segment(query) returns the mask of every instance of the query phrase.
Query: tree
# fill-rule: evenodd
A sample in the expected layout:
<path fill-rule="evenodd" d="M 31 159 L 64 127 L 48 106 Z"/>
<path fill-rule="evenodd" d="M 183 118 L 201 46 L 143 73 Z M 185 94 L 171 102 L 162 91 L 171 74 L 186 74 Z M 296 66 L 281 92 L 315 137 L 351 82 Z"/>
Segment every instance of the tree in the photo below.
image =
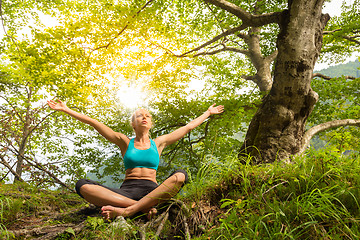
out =
<path fill-rule="evenodd" d="M 306 124 L 318 98 L 311 85 L 314 65 L 320 54 L 321 49 L 330 53 L 331 48 L 326 47 L 340 40 L 330 37 L 342 33 L 342 40 L 352 41 L 351 49 L 344 43 L 342 52 L 357 49 L 356 38 L 357 25 L 350 25 L 358 20 L 355 13 L 351 19 L 345 15 L 325 30 L 325 47 L 322 48 L 323 30 L 330 17 L 322 12 L 323 1 L 226 1 L 222 0 L 194 1 L 179 1 L 147 0 L 110 2 L 106 0 L 65 2 L 60 1 L 18 1 L 2 4 L 7 31 L 3 54 L 10 61 L 3 65 L 3 90 L 9 91 L 13 76 L 20 76 L 20 70 L 49 94 L 68 99 L 74 106 L 108 124 L 115 129 L 122 129 L 130 135 L 131 131 L 125 119 L 129 112 L 121 107 L 114 106 L 112 91 L 116 91 L 116 80 L 135 84 L 140 81 L 146 83 L 146 88 L 152 91 L 153 100 L 150 104 L 157 122 L 153 131 L 154 137 L 172 130 L 200 113 L 212 102 L 225 104 L 227 111 L 218 119 L 211 119 L 183 139 L 182 144 L 172 146 L 163 154 L 169 165 L 164 165 L 164 172 L 184 161 L 191 169 L 196 170 L 207 157 L 220 162 L 229 151 L 253 155 L 255 162 L 271 162 L 278 159 L 285 160 L 304 149 L 306 136 Z M 76 145 L 75 156 L 66 156 L 74 161 L 74 166 L 68 160 L 64 164 L 74 177 L 75 169 L 84 174 L 79 165 L 99 167 L 105 158 L 111 167 L 119 158 L 108 158 L 115 149 L 98 136 L 91 134 L 91 139 L 85 135 L 90 133 L 86 127 L 72 123 L 67 132 Z M 27 24 L 26 16 L 36 16 L 37 10 L 57 18 L 58 26 L 34 29 L 32 34 L 20 41 L 14 34 Z M 190 97 L 186 88 L 192 79 L 204 82 L 204 88 Z M 46 118 L 59 126 L 69 120 L 55 113 Z M 238 132 L 245 129 L 251 120 L 243 146 L 239 148 L 241 139 Z M 10 117 L 10 104 L 3 113 L 4 124 L 15 119 Z M 347 19 L 349 26 L 337 32 L 341 19 Z M 352 114 L 347 115 L 348 119 L 358 119 L 358 109 L 352 108 Z M 311 124 L 322 124 L 320 119 L 313 118 Z M 26 87 L 28 82 L 16 82 L 17 86 Z M 53 153 L 57 152 L 54 141 L 50 148 Z M 81 129 L 78 139 L 73 136 L 77 129 Z M 36 20 L 35 26 L 42 26 Z M 339 118 L 346 115 L 332 115 Z M 111 173 L 110 167 L 104 172 Z M 21 91 L 13 91 L 14 96 Z M 30 15 L 20 14 L 27 11 Z M 358 0 L 353 4 L 358 7 Z M 214 143 L 220 144 L 215 149 Z M 55 158 L 60 161 L 60 154 Z M 58 131 L 59 138 L 63 132 Z"/>
<path fill-rule="evenodd" d="M 284 160 L 303 151 L 314 134 L 332 127 L 343 125 L 358 125 L 357 113 L 351 115 L 354 119 L 319 125 L 306 133 L 306 123 L 318 99 L 318 94 L 311 88 L 312 74 L 315 63 L 319 57 L 322 48 L 323 32 L 330 17 L 322 12 L 323 1 L 318 2 L 304 1 L 237 1 L 231 2 L 219 0 L 208 0 L 205 5 L 203 1 L 193 2 L 175 2 L 171 7 L 165 6 L 178 14 L 167 18 L 161 18 L 165 23 L 157 27 L 150 21 L 149 33 L 144 34 L 144 39 L 157 49 L 165 51 L 167 55 L 182 59 L 186 57 L 203 57 L 205 61 L 195 60 L 188 64 L 186 70 L 201 64 L 206 64 L 205 69 L 211 71 L 211 67 L 219 67 L 212 77 L 222 74 L 220 67 L 227 68 L 225 64 L 215 64 L 216 61 L 221 62 L 223 58 L 239 58 L 239 62 L 249 60 L 253 65 L 248 74 L 242 74 L 242 79 L 253 81 L 264 96 L 261 106 L 254 116 L 248 129 L 246 137 L 240 151 L 240 155 L 249 154 L 259 162 L 271 162 L 277 159 Z M 342 18 L 347 25 L 340 31 L 324 31 L 329 37 L 333 32 L 343 40 L 351 41 L 350 45 L 343 44 L 342 50 L 333 53 L 351 52 L 356 46 L 358 26 L 357 21 L 358 1 L 349 9 L 344 9 L 348 14 L 344 13 Z M 168 38 L 173 38 L 171 43 L 160 43 L 151 39 L 159 36 L 156 31 Z M 234 74 L 225 76 L 237 78 L 241 71 L 235 68 L 240 65 L 233 60 L 232 64 Z M 226 83 L 225 77 L 218 77 L 219 81 L 213 81 L 213 86 Z M 242 88 L 245 84 L 241 79 L 231 87 Z M 208 35 L 215 36 L 202 44 L 198 43 Z M 152 82 L 163 81 L 166 75 L 156 77 Z M 337 24 L 332 24 L 331 29 L 342 24 L 336 19 Z M 240 59 L 239 54 L 245 55 L 246 59 Z M 156 66 L 153 71 L 159 71 L 160 67 Z M 157 5 L 161 12 L 167 11 Z M 197 12 L 195 16 L 189 17 L 193 12 Z M 212 62 L 208 60 L 209 56 L 213 57 Z M 169 63 L 171 59 L 159 64 Z M 186 26 L 182 29 L 179 22 Z M 190 48 L 196 44 L 198 47 Z M 184 51 L 184 46 L 189 47 Z M 340 43 L 339 38 L 335 40 Z"/>
<path fill-rule="evenodd" d="M 62 29 L 49 29 L 43 32 L 35 28 L 31 28 L 31 41 L 25 35 L 17 37 L 14 33 L 18 30 L 19 26 L 11 20 L 5 21 L 19 10 L 9 4 L 1 4 L 1 18 L 5 33 L 5 37 L 2 42 L 3 49 L 1 53 L 3 61 L 0 66 L 1 78 L 1 89 L 0 93 L 1 103 L 0 113 L 1 119 L 1 136 L 0 140 L 1 152 L 0 159 L 3 166 L 15 176 L 14 180 L 36 182 L 38 186 L 52 186 L 55 182 L 65 187 L 69 187 L 61 177 L 68 175 L 69 169 L 77 170 L 79 161 L 75 161 L 66 167 L 69 148 L 63 139 L 55 136 L 64 136 L 64 132 L 73 133 L 76 128 L 70 128 L 66 131 L 61 131 L 61 125 L 65 126 L 64 121 L 59 121 L 62 117 L 51 117 L 52 113 L 46 110 L 46 99 L 56 96 L 66 99 L 70 98 L 77 103 L 84 103 L 89 96 L 96 97 L 96 89 L 100 88 L 90 81 L 90 77 L 85 75 L 89 68 L 81 48 L 74 44 L 68 39 L 64 39 Z M 88 91 L 91 87 L 92 91 Z"/>
<path fill-rule="evenodd" d="M 248 49 L 246 53 L 255 64 L 257 70 L 254 79 L 258 86 L 266 85 L 269 87 L 259 87 L 263 91 L 271 91 L 264 97 L 260 107 L 254 116 L 248 130 L 241 153 L 249 154 L 255 157 L 258 162 L 271 162 L 277 159 L 288 159 L 290 155 L 297 153 L 300 148 L 303 135 L 305 131 L 305 123 L 318 98 L 317 94 L 311 89 L 312 70 L 320 52 L 322 40 L 322 32 L 330 16 L 321 14 L 322 2 L 308 1 L 289 1 L 288 8 L 282 11 L 267 13 L 270 9 L 264 1 L 256 1 L 254 7 L 248 6 L 250 11 L 246 11 L 238 5 L 225 1 L 206 1 L 237 17 L 240 23 L 238 28 L 232 28 L 231 34 L 235 33 L 247 43 Z M 276 50 L 266 56 L 262 56 L 260 45 L 260 32 L 262 27 L 271 24 L 277 24 L 280 30 L 277 37 Z M 274 76 L 272 79 L 270 66 L 276 56 L 276 61 L 274 67 Z M 267 77 L 259 78 L 260 69 L 266 69 Z M 261 59 L 263 63 L 260 63 L 251 59 Z M 247 33 L 239 32 L 246 29 Z M 224 47 L 222 51 L 229 50 Z"/>
<path fill-rule="evenodd" d="M 256 72 L 255 76 L 245 78 L 255 82 L 261 91 L 269 91 L 265 96 L 260 107 L 252 119 L 243 145 L 240 154 L 249 154 L 255 157 L 257 162 L 271 162 L 278 159 L 283 160 L 289 159 L 290 156 L 303 151 L 311 137 L 321 129 L 324 130 L 335 126 L 352 125 L 359 125 L 359 120 L 353 119 L 331 122 L 314 127 L 305 133 L 306 122 L 318 99 L 318 94 L 311 87 L 312 73 L 315 63 L 319 56 L 321 51 L 324 28 L 329 19 L 328 14 L 322 14 L 323 1 L 288 1 L 287 9 L 271 12 L 273 2 L 257 1 L 252 1 L 252 4 L 237 1 L 233 3 L 221 0 L 207 0 L 207 2 L 225 11 L 240 22 L 235 27 L 231 27 L 199 47 L 187 52 L 194 52 L 209 46 L 210 51 L 204 51 L 197 55 L 210 55 L 225 51 L 239 52 L 246 55 L 254 65 Z M 271 52 L 261 49 L 260 40 L 264 27 L 275 23 L 279 28 L 279 33 L 276 40 L 276 49 Z M 358 21 L 357 14 L 352 12 L 347 20 L 352 25 L 340 31 L 343 38 L 351 41 L 356 44 L 357 35 L 345 36 L 344 32 L 357 34 L 359 25 L 353 21 Z M 230 45 L 236 40 L 230 39 L 229 35 L 234 35 L 245 42 L 246 48 L 235 48 Z M 285 2 L 277 1 L 278 7 L 284 7 Z M 275 59 L 274 69 L 269 68 Z M 358 8 L 358 1 L 354 5 Z"/>
<path fill-rule="evenodd" d="M 328 96 L 318 102 L 310 119 L 310 126 L 313 125 L 304 135 L 304 143 L 300 152 L 304 151 L 310 140 L 316 134 L 332 129 L 331 132 L 327 133 L 327 140 L 333 143 L 337 146 L 337 151 L 343 152 L 350 149 L 353 150 L 359 149 L 357 141 L 359 134 L 360 117 L 358 88 L 360 80 L 356 74 L 350 74 L 346 73 L 342 76 L 332 77 L 317 73 L 314 73 L 314 78 L 313 85 L 320 96 Z M 350 5 L 342 4 L 342 12 L 340 16 L 332 18 L 328 24 L 324 32 L 324 45 L 322 49 L 321 61 L 334 62 L 338 62 L 358 51 L 360 46 L 359 23 L 360 5 L 359 1 L 355 1 Z M 333 130 L 334 128 L 338 128 L 337 130 Z"/>

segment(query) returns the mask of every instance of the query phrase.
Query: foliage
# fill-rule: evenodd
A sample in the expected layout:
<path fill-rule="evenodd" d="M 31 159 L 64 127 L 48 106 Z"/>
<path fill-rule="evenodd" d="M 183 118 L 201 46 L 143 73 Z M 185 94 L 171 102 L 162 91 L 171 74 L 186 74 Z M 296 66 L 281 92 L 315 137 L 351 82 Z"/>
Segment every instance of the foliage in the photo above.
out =
<path fill-rule="evenodd" d="M 41 170 L 46 167 L 55 177 L 67 175 L 67 183 L 73 183 L 77 179 L 85 175 L 84 166 L 90 167 L 100 180 L 105 175 L 112 175 L 115 182 L 122 180 L 120 159 L 113 153 L 119 150 L 110 144 L 86 127 L 59 113 L 51 113 L 46 110 L 45 100 L 55 96 L 67 101 L 68 105 L 103 122 L 113 129 L 131 136 L 132 132 L 128 122 L 129 110 L 118 104 L 115 96 L 118 86 L 116 78 L 134 85 L 138 80 L 147 83 L 146 88 L 153 90 L 151 106 L 158 120 L 154 129 L 154 136 L 175 129 L 165 127 L 178 124 L 178 109 L 184 109 L 183 115 L 188 120 L 200 114 L 215 101 L 219 104 L 226 104 L 227 110 L 233 117 L 242 116 L 244 106 L 254 111 L 248 102 L 255 95 L 239 96 L 236 91 L 229 90 L 240 88 L 242 80 L 234 72 L 228 60 L 218 58 L 209 65 L 209 73 L 228 63 L 228 68 L 221 70 L 233 80 L 226 85 L 220 84 L 223 78 L 208 84 L 207 89 L 188 102 L 187 85 L 191 79 L 202 79 L 197 67 L 204 64 L 193 60 L 166 55 L 156 44 L 174 44 L 171 48 L 181 49 L 183 42 L 178 40 L 179 29 L 176 23 L 166 17 L 170 5 L 157 1 L 145 6 L 145 1 L 139 1 L 126 5 L 94 1 L 80 1 L 69 3 L 54 1 L 50 3 L 42 2 L 23 1 L 2 4 L 3 22 L 7 28 L 2 55 L 7 61 L 3 62 L 1 68 L 1 80 L 2 98 L 7 100 L 2 106 L 2 152 L 5 161 L 11 165 L 18 163 L 20 176 L 23 172 L 28 181 L 37 181 L 41 187 L 53 186 L 54 180 Z M 220 158 L 225 149 L 215 148 L 211 145 L 215 135 L 219 133 L 218 126 L 194 131 L 187 141 L 164 154 L 164 170 L 160 170 L 160 176 L 166 176 L 172 169 L 188 165 L 194 172 L 199 167 L 202 157 L 209 154 L 210 145 L 213 154 Z M 237 143 L 232 137 L 249 120 L 247 116 L 244 122 L 240 121 L 227 131 L 221 131 L 222 135 L 217 138 L 222 142 L 231 141 Z M 50 19 L 57 21 L 54 27 L 46 27 L 41 21 L 41 14 L 45 14 Z M 185 11 L 180 2 L 170 7 L 181 11 Z M 227 90 L 226 94 L 213 94 L 210 101 L 207 94 Z M 201 3 L 195 3 L 192 7 L 205 8 Z M 224 100 L 233 95 L 237 102 Z M 178 19 L 187 20 L 187 15 L 181 14 Z M 193 105 L 199 105 L 191 112 L 187 111 Z M 175 160 L 172 152 L 180 153 Z M 198 143 L 194 150 L 191 141 Z M 241 66 L 241 61 L 235 61 L 236 66 Z M 21 119 L 27 120 L 30 124 L 24 124 Z M 144 20 L 148 29 L 142 28 Z M 164 117 L 165 110 L 170 116 Z M 144 45 L 144 38 L 149 45 Z M 205 135 L 205 146 L 202 142 Z M 106 17 L 106 21 L 99 16 Z M 97 170 L 104 169 L 103 173 Z M 21 15 L 22 11 L 28 13 Z"/>
<path fill-rule="evenodd" d="M 69 192 L 65 190 L 52 191 L 39 189 L 35 186 L 33 186 L 23 183 L 19 183 L 15 184 L 4 184 L 0 185 L 0 226 L 6 230 L 2 229 L 2 234 L 7 234 L 6 228 L 11 230 L 19 228 L 23 224 L 31 219 L 34 221 L 38 218 L 45 220 L 49 213 L 52 216 L 67 211 L 71 211 L 85 205 L 85 202 L 80 197 L 75 194 L 69 194 Z M 71 222 L 75 221 L 74 217 L 70 219 L 65 219 L 61 220 Z M 47 224 L 51 224 L 50 218 Z"/>
<path fill-rule="evenodd" d="M 259 166 L 240 165 L 241 172 L 233 171 L 223 173 L 219 184 L 222 188 L 209 189 L 209 198 L 213 199 L 213 190 L 220 198 L 219 207 L 226 211 L 216 219 L 208 226 L 209 230 L 203 236 L 193 239 L 206 239 L 210 237 L 215 239 L 317 239 L 330 237 L 342 239 L 346 236 L 351 239 L 359 238 L 360 230 L 357 226 L 360 218 L 360 206 L 358 201 L 360 192 L 359 185 L 360 179 L 358 175 L 360 158 L 355 155 L 351 157 L 327 151 L 317 152 L 310 151 L 305 158 L 299 158 L 291 165 L 276 164 Z"/>
<path fill-rule="evenodd" d="M 115 183 L 122 180 L 123 167 L 116 147 L 108 143 L 91 129 L 59 113 L 51 113 L 45 109 L 45 100 L 55 96 L 67 101 L 68 105 L 97 119 L 117 131 L 132 135 L 128 120 L 131 110 L 121 106 L 116 98 L 120 83 L 134 85 L 141 83 L 150 94 L 149 108 L 153 111 L 156 123 L 153 132 L 153 137 L 168 133 L 201 113 L 214 102 L 225 105 L 226 112 L 219 118 L 210 119 L 179 142 L 165 150 L 159 172 L 160 180 L 164 179 L 174 168 L 188 168 L 193 175 L 210 159 L 215 162 L 225 162 L 228 155 L 237 152 L 243 140 L 242 136 L 261 101 L 262 96 L 255 84 L 242 78 L 256 72 L 249 59 L 236 52 L 225 51 L 215 55 L 194 55 L 200 52 L 188 52 L 217 35 L 240 24 L 239 19 L 227 12 L 202 1 L 112 1 L 103 0 L 99 1 L 22 1 L 3 2 L 2 7 L 3 23 L 7 31 L 1 43 L 1 55 L 6 61 L 2 62 L 0 76 L 1 96 L 8 101 L 1 106 L 1 114 L 3 134 L 1 154 L 11 166 L 19 160 L 15 157 L 21 144 L 12 144 L 27 139 L 24 149 L 26 158 L 23 170 L 27 179 L 38 182 L 40 188 L 54 186 L 54 180 L 37 167 L 47 168 L 58 178 L 65 176 L 70 185 L 90 171 L 101 181 L 104 176 L 111 175 Z M 232 1 L 244 9 L 256 14 L 280 11 L 288 6 L 286 1 L 260 1 L 257 6 L 251 1 Z M 261 54 L 265 57 L 274 52 L 278 28 L 272 24 L 259 31 Z M 341 17 L 332 19 L 327 30 L 331 31 L 342 24 L 348 32 L 355 31 L 357 19 L 351 14 L 358 4 L 357 0 L 352 8 L 343 7 L 345 12 Z M 239 47 L 246 50 L 248 46 L 246 41 L 233 34 L 203 50 L 209 52 L 225 44 L 230 47 Z M 319 108 L 315 115 L 339 117 L 335 108 Z M 24 139 L 24 125 L 21 120 L 29 112 L 28 119 L 31 123 L 28 128 L 33 129 L 28 137 Z M 324 45 L 329 46 L 340 39 L 327 34 Z M 201 90 L 190 89 L 191 81 L 201 82 Z M 342 46 L 341 51 L 353 51 L 356 45 L 352 44 Z M 55 22 L 51 27 L 40 20 L 45 16 Z M 311 123 L 321 123 L 320 117 L 315 116 Z M 357 132 L 352 130 L 350 138 L 356 137 Z M 348 96 L 355 99 L 354 94 L 349 92 Z M 325 91 L 321 96 L 332 95 Z M 249 27 L 240 33 L 248 33 Z M 332 138 L 338 142 L 340 137 Z M 2 176 L 8 176 L 6 170 Z M 31 90 L 32 96 L 26 95 Z"/>
<path fill-rule="evenodd" d="M 360 2 L 356 0 L 349 4 L 344 1 L 341 7 L 342 9 L 341 15 L 336 17 L 332 17 L 328 23 L 325 30 L 324 42 L 322 50 L 323 54 L 321 57 L 322 61 L 333 63 L 341 63 L 345 58 L 350 56 L 354 53 L 359 51 L 360 44 L 358 35 L 359 31 L 360 21 L 358 17 L 360 12 L 359 6 Z"/>
<path fill-rule="evenodd" d="M 180 198 L 190 206 L 193 202 L 208 202 L 220 209 L 220 214 L 212 218 L 204 219 L 204 232 L 200 235 L 195 231 L 191 239 L 237 239 L 265 239 L 317 239 L 329 237 L 343 239 L 346 235 L 351 239 L 357 239 L 360 233 L 358 227 L 360 216 L 360 204 L 358 200 L 360 196 L 359 156 L 355 155 L 351 156 L 342 155 L 328 150 L 322 151 L 309 151 L 306 156 L 295 160 L 292 164 L 277 163 L 264 165 L 250 165 L 251 159 L 246 159 L 241 163 L 234 157 L 229 157 L 224 165 L 213 162 L 203 166 L 197 176 L 192 176 L 190 183 L 185 186 Z M 28 185 L 2 185 L 1 190 L 10 194 L 1 198 L 3 205 L 2 224 L 7 227 L 18 224 L 23 218 L 50 206 L 58 211 L 66 211 L 80 206 L 72 206 L 75 200 L 81 198 L 61 192 L 44 192 Z M 74 235 L 70 228 L 57 238 L 61 239 L 137 239 L 139 229 L 133 224 L 131 219 L 126 220 L 131 226 L 126 232 L 113 226 L 98 215 L 87 218 L 87 227 Z M 7 216 L 6 210 L 16 215 L 17 219 L 11 220 Z M 17 195 L 17 188 L 22 188 L 22 196 Z M 166 231 L 170 231 L 173 226 L 169 226 Z M 195 215 L 187 219 L 195 218 Z M 153 233 L 149 232 L 148 237 Z M 201 226 L 192 226 L 196 228 Z"/>
<path fill-rule="evenodd" d="M 77 179 L 84 175 L 84 166 L 96 166 L 104 157 L 104 150 L 108 145 L 85 126 L 58 113 L 54 114 L 46 109 L 46 100 L 56 97 L 68 102 L 68 106 L 76 106 L 80 110 L 84 109 L 84 104 L 88 108 L 103 109 L 106 105 L 108 114 L 101 117 L 110 116 L 111 110 L 113 118 L 108 117 L 103 121 L 115 129 L 119 128 L 117 121 L 119 117 L 119 105 L 110 110 L 109 106 L 113 104 L 112 96 L 107 97 L 110 86 L 103 82 L 104 78 L 90 66 L 89 60 L 85 54 L 81 45 L 73 41 L 71 34 L 72 29 L 58 27 L 43 29 L 36 12 L 32 12 L 35 6 L 29 2 L 7 3 L 2 4 L 3 19 L 8 31 L 6 37 L 2 39 L 2 54 L 4 61 L 0 65 L 1 77 L 1 140 L 1 154 L 2 164 L 7 163 L 9 171 L 10 166 L 17 166 L 16 171 L 19 176 L 24 175 L 27 181 L 36 181 L 39 187 L 50 187 L 60 182 L 59 178 L 67 176 L 67 182 L 73 183 L 73 179 Z M 21 36 L 14 35 L 33 19 L 37 20 L 35 27 L 30 27 L 31 31 Z M 12 21 L 11 16 L 18 15 L 20 11 L 30 11 L 31 14 L 18 17 L 19 24 Z M 49 9 L 40 4 L 36 5 L 46 13 Z M 99 143 L 98 149 L 86 146 Z M 121 127 L 125 131 L 131 127 Z M 95 114 L 103 114 L 101 111 L 96 111 Z M 5 171 L 3 177 L 7 176 Z M 101 101 L 97 100 L 101 97 Z"/>
<path fill-rule="evenodd" d="M 313 89 L 319 94 L 320 98 L 313 111 L 312 115 L 309 119 L 309 127 L 336 119 L 359 119 L 360 117 L 359 92 L 360 78 L 348 79 L 344 76 L 340 75 L 350 74 L 359 71 L 359 61 L 336 67 L 329 68 L 329 71 L 324 70 L 320 72 L 324 74 L 329 73 L 333 78 L 329 80 L 315 78 L 313 81 Z M 320 139 L 323 139 L 327 144 L 331 145 L 340 152 L 351 151 L 357 151 L 360 147 L 357 140 L 360 136 L 359 128 L 355 126 L 345 126 L 337 129 L 332 129 L 321 134 L 319 134 Z M 321 96 L 332 96 L 326 99 Z"/>

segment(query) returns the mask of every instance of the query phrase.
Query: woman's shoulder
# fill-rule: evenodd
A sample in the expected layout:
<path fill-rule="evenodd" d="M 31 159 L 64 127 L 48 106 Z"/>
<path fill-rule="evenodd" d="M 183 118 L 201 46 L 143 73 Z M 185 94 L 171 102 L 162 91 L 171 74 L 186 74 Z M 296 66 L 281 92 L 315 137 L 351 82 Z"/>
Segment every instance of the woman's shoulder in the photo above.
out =
<path fill-rule="evenodd" d="M 128 145 L 131 139 L 129 137 L 122 133 L 118 132 L 116 132 L 117 136 L 118 139 L 120 144 L 126 144 L 126 146 Z"/>

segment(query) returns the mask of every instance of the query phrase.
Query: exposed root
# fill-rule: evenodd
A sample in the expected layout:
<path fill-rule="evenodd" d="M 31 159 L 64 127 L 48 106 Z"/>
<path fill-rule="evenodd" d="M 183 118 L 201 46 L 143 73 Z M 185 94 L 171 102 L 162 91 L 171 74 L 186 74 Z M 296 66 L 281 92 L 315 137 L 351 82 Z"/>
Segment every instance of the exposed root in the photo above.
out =
<path fill-rule="evenodd" d="M 34 239 L 50 239 L 54 238 L 59 234 L 61 234 L 65 232 L 68 228 L 72 228 L 73 229 L 75 233 L 79 232 L 84 228 L 86 224 L 85 221 L 81 223 L 76 225 L 71 223 L 67 224 L 59 224 L 51 226 L 45 226 L 29 229 L 23 229 L 19 230 L 9 231 L 9 233 L 14 235 L 16 239 L 20 238 L 21 237 L 23 238 L 41 236 L 37 238 Z"/>
<path fill-rule="evenodd" d="M 157 230 L 155 235 L 155 239 L 158 238 L 163 228 L 165 223 L 168 219 L 169 215 L 169 214 L 168 210 L 166 213 L 165 211 L 165 214 Z"/>
<path fill-rule="evenodd" d="M 8 234 L 14 235 L 15 239 L 20 239 L 18 238 L 25 239 L 31 237 L 31 238 L 38 237 L 34 239 L 53 239 L 60 234 L 64 233 L 68 229 L 70 228 L 76 233 L 80 232 L 86 225 L 86 217 L 91 214 L 98 213 L 97 208 L 91 204 L 89 207 L 84 207 L 78 210 L 65 213 L 59 213 L 53 212 L 52 217 L 45 217 L 41 219 L 33 219 L 29 222 L 23 219 L 23 222 L 33 223 L 19 230 L 8 230 Z M 69 218 L 77 219 L 76 221 L 71 223 L 42 226 L 40 225 L 44 225 L 50 220 L 52 221 L 61 220 L 68 217 Z"/>
<path fill-rule="evenodd" d="M 210 226 L 222 211 L 218 207 L 210 205 L 209 201 L 203 200 L 193 203 L 190 210 L 182 200 L 172 199 L 157 207 L 158 213 L 149 221 L 145 215 L 129 218 L 132 225 L 128 224 L 129 227 L 121 230 L 124 234 L 121 239 L 132 239 L 134 227 L 138 230 L 137 234 L 137 238 L 144 240 L 150 239 L 149 236 L 153 239 L 183 239 L 190 240 L 192 236 L 200 236 Z M 51 217 L 43 217 L 40 222 L 33 219 L 37 225 L 28 226 L 20 230 L 9 231 L 9 233 L 14 235 L 16 239 L 25 239 L 29 238 L 34 239 L 54 239 L 61 234 L 68 232 L 77 234 L 83 231 L 88 231 L 86 227 L 88 216 L 99 216 L 99 209 L 94 206 L 82 208 L 76 211 L 73 211 L 62 214 L 55 214 Z M 59 224 L 51 226 L 40 226 L 47 223 L 50 220 L 63 221 L 66 219 L 73 219 L 71 223 L 65 224 Z M 108 226 L 113 230 L 121 228 L 122 224 L 115 224 L 119 219 Z"/>
<path fill-rule="evenodd" d="M 187 217 L 190 211 L 182 201 L 176 199 L 172 199 L 167 202 L 164 208 L 164 204 L 158 208 L 161 214 L 157 217 L 149 221 L 144 224 L 138 223 L 139 229 L 140 239 L 144 240 L 149 238 L 146 238 L 146 231 L 156 231 L 153 239 L 161 239 L 161 234 L 163 233 L 165 225 L 168 221 L 172 223 L 172 226 L 175 226 L 176 229 L 171 230 L 175 235 L 179 235 L 180 232 L 182 236 L 185 233 L 184 239 L 190 239 L 190 232 Z M 183 227 L 180 229 L 176 228 L 179 226 Z"/>

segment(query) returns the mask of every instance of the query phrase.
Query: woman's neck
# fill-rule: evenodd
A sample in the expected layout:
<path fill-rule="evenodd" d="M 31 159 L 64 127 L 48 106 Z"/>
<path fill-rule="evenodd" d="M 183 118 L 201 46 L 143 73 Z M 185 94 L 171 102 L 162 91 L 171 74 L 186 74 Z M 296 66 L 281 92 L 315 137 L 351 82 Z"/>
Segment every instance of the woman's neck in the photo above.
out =
<path fill-rule="evenodd" d="M 138 142 L 143 143 L 147 143 L 149 140 L 150 139 L 149 134 L 148 132 L 136 132 L 135 140 Z"/>

